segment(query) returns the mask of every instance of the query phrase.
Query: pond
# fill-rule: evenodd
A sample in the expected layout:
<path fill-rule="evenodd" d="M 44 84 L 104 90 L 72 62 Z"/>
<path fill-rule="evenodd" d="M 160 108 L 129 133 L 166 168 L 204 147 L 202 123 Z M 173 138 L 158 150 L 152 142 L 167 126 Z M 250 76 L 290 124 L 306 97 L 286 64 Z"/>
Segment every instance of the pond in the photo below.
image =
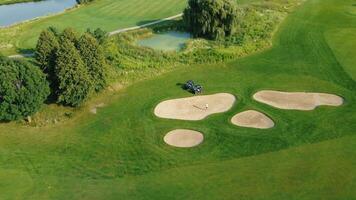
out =
<path fill-rule="evenodd" d="M 46 0 L 37 2 L 20 3 L 0 6 L 0 27 L 8 26 L 14 24 L 28 20 L 47 15 L 61 12 L 76 5 L 76 0 Z"/>
<path fill-rule="evenodd" d="M 182 49 L 187 41 L 192 37 L 189 33 L 181 32 L 170 31 L 165 33 L 159 34 L 155 34 L 151 37 L 140 40 L 136 43 L 140 46 L 150 47 L 151 48 L 156 50 L 169 51 L 178 51 Z"/>

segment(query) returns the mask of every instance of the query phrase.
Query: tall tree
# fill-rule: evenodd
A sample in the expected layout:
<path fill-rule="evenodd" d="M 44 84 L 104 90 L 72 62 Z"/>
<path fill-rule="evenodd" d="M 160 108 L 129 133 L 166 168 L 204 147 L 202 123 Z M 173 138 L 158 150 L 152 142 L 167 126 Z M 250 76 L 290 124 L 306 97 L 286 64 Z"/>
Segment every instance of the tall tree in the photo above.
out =
<path fill-rule="evenodd" d="M 79 33 L 75 30 L 72 28 L 68 28 L 64 29 L 60 37 L 63 40 L 68 40 L 75 44 L 76 43 L 77 43 L 79 37 Z"/>
<path fill-rule="evenodd" d="M 41 106 L 46 99 L 49 94 L 49 88 L 48 83 L 45 76 L 41 70 L 27 62 L 5 59 L 7 58 L 0 57 L 0 120 L 7 120 L 5 121 L 15 120 L 30 116 L 39 110 Z"/>
<path fill-rule="evenodd" d="M 90 76 L 91 81 L 93 85 L 94 90 L 97 92 L 101 90 L 106 86 L 107 82 L 107 67 L 103 51 L 97 40 L 91 35 L 89 33 L 85 33 L 79 39 L 77 44 L 77 48 L 86 67 Z"/>
<path fill-rule="evenodd" d="M 48 79 L 53 81 L 54 75 L 55 55 L 58 48 L 59 44 L 56 37 L 52 32 L 48 30 L 43 30 L 45 31 L 42 31 L 39 37 L 36 48 L 35 57 L 36 60 L 39 65 L 43 71 L 44 73 L 48 74 Z"/>
<path fill-rule="evenodd" d="M 91 84 L 89 75 L 85 66 L 78 52 L 73 43 L 69 40 L 65 38 L 61 38 L 60 45 L 56 55 L 57 56 L 56 65 L 56 73 L 59 85 L 58 92 L 58 102 L 71 106 L 79 106 L 86 100 L 90 93 L 91 89 Z"/>
<path fill-rule="evenodd" d="M 234 33 L 237 21 L 237 6 L 235 1 L 231 0 L 189 0 L 188 6 L 184 11 L 183 19 L 187 26 L 188 30 L 192 33 L 194 37 L 204 37 L 210 39 L 220 39 L 230 35 Z"/>
<path fill-rule="evenodd" d="M 99 44 L 103 44 L 108 38 L 108 33 L 105 31 L 99 28 L 98 28 L 93 31 L 90 30 L 92 29 L 87 29 L 87 33 L 91 34 L 94 38 L 96 38 L 99 43 Z"/>

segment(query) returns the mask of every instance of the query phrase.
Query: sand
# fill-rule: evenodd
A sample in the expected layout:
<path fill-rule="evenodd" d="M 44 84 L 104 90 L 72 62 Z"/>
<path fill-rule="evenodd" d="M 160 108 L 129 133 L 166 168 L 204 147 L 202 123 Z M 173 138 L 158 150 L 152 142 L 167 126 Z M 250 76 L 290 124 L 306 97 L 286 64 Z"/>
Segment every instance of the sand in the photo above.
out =
<path fill-rule="evenodd" d="M 218 94 L 199 96 L 169 100 L 159 103 L 156 107 L 154 111 L 155 115 L 161 118 L 171 119 L 188 120 L 201 120 L 212 114 L 220 113 L 225 112 L 232 108 L 233 105 L 236 100 L 235 96 L 231 94 L 225 93 L 218 93 Z M 206 110 L 206 104 L 208 104 L 208 108 Z"/>
<path fill-rule="evenodd" d="M 254 110 L 249 110 L 236 114 L 231 120 L 231 122 L 235 125 L 243 127 L 255 128 L 260 129 L 268 129 L 274 127 L 274 122 L 269 117 L 262 113 Z"/>
<path fill-rule="evenodd" d="M 185 148 L 194 147 L 202 143 L 204 139 L 204 137 L 202 133 L 196 131 L 184 129 L 177 129 L 167 133 L 164 138 L 164 142 L 168 144 L 169 145 L 176 147 Z"/>
<path fill-rule="evenodd" d="M 265 90 L 256 93 L 253 97 L 256 101 L 267 104 L 274 107 L 282 109 L 295 110 L 314 110 L 316 107 L 325 105 L 328 106 L 341 106 L 343 103 L 343 98 L 339 96 L 331 94 L 323 93 L 317 93 L 295 92 L 283 92 L 277 91 Z"/>

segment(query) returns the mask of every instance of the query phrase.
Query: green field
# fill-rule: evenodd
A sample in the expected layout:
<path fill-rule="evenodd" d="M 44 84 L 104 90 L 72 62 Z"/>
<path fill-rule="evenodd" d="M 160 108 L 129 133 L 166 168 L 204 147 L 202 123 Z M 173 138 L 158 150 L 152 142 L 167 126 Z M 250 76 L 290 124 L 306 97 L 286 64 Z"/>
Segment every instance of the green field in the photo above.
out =
<path fill-rule="evenodd" d="M 169 199 L 314 199 L 356 199 L 356 164 L 355 160 L 356 142 L 356 85 L 353 68 L 356 63 L 349 57 L 356 54 L 356 50 L 343 41 L 355 41 L 352 32 L 356 27 L 356 16 L 347 14 L 354 0 L 308 0 L 285 20 L 274 37 L 274 44 L 271 49 L 244 58 L 221 64 L 209 65 L 185 66 L 164 75 L 137 83 L 105 98 L 109 99 L 106 107 L 99 110 L 97 116 L 85 111 L 68 121 L 51 126 L 32 128 L 15 123 L 0 123 L 0 199 Z M 153 114 L 154 107 L 159 101 L 190 95 L 175 85 L 189 79 L 196 80 L 206 88 L 206 93 L 228 92 L 237 96 L 238 100 L 233 109 L 225 113 L 213 115 L 204 120 L 195 122 L 157 119 Z M 308 112 L 279 110 L 252 100 L 252 94 L 263 89 L 273 89 L 289 91 L 305 91 L 334 93 L 345 98 L 345 104 L 340 107 L 321 107 Z M 171 15 L 181 11 L 185 1 L 154 1 L 159 8 L 152 6 L 152 11 L 143 5 L 131 10 L 147 9 L 146 16 L 139 12 L 131 12 L 132 17 L 123 18 L 116 23 L 102 25 L 107 29 L 135 24 L 138 20 Z M 268 114 L 276 123 L 276 127 L 268 130 L 257 130 L 233 126 L 228 120 L 236 113 L 248 109 L 256 109 Z M 202 145 L 191 149 L 178 149 L 167 146 L 162 139 L 165 133 L 176 128 L 188 128 L 204 132 L 205 140 Z M 57 25 L 68 23 L 72 16 L 81 14 L 83 22 L 77 26 L 84 29 L 88 24 L 99 25 L 101 17 L 97 17 L 97 21 L 91 22 L 84 13 L 103 15 L 115 5 L 124 10 L 130 10 L 124 6 L 129 0 L 116 1 L 110 5 L 109 0 L 101 0 L 109 5 L 98 4 L 51 19 L 51 23 L 58 20 Z M 34 32 L 46 26 L 46 20 L 23 25 L 23 27 L 36 25 Z M 24 47 L 33 45 L 33 41 L 22 39 L 18 46 Z M 33 33 L 22 33 L 19 38 L 34 37 Z M 111 13 L 120 13 L 113 9 Z"/>
<path fill-rule="evenodd" d="M 111 31 L 122 28 L 133 26 L 174 15 L 181 13 L 186 4 L 186 0 L 122 0 L 118 1 L 108 0 L 101 0 L 94 3 L 69 11 L 64 14 L 57 15 L 23 24 L 0 31 L 0 47 L 10 44 L 14 47 L 21 49 L 33 48 L 40 32 L 50 26 L 61 28 L 64 28 L 69 26 L 77 29 L 78 30 L 84 31 L 88 28 L 101 28 L 107 31 Z M 5 49 L 4 48 L 3 52 L 10 51 Z M 12 52 L 15 48 L 11 48 Z"/>
<path fill-rule="evenodd" d="M 356 44 L 356 29 L 354 28 L 344 28 L 340 29 L 332 30 L 326 32 L 325 36 L 337 59 L 344 68 L 344 69 L 356 82 L 356 69 L 355 65 L 356 61 L 355 50 L 354 51 Z"/>

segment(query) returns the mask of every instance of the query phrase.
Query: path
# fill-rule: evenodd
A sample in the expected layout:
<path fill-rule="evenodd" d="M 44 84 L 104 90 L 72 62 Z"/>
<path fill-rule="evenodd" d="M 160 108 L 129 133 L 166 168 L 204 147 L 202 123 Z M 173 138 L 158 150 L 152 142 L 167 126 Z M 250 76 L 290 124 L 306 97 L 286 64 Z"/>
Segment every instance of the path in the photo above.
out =
<path fill-rule="evenodd" d="M 109 36 L 110 36 L 121 33 L 126 32 L 143 28 L 157 24 L 167 21 L 175 19 L 183 16 L 183 13 L 182 13 L 169 17 L 155 21 L 141 25 L 127 28 L 120 29 L 110 32 L 109 31 Z"/>

